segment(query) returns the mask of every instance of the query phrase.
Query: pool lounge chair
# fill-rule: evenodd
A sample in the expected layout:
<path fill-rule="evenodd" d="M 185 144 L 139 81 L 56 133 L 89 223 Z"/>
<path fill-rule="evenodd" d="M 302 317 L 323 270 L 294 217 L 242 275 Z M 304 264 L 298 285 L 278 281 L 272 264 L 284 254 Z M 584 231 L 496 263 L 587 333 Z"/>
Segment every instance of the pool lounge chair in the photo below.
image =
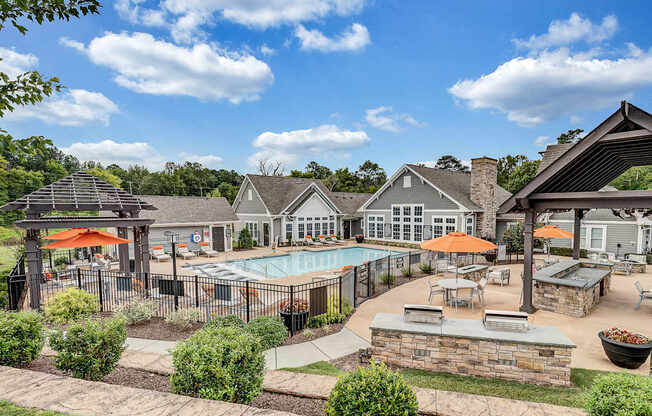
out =
<path fill-rule="evenodd" d="M 211 249 L 208 242 L 204 242 L 200 243 L 200 255 L 204 255 L 210 258 L 211 257 L 220 255 L 219 254 L 219 252 L 215 250 Z"/>
<path fill-rule="evenodd" d="M 333 241 L 326 239 L 324 235 L 320 235 L 319 237 L 319 241 L 323 244 L 332 245 L 334 245 L 337 244 Z"/>
<path fill-rule="evenodd" d="M 165 253 L 163 246 L 153 246 L 151 249 L 151 257 L 157 261 L 158 262 L 171 260 L 171 256 L 169 254 Z"/>
<path fill-rule="evenodd" d="M 337 244 L 344 244 L 345 242 L 344 240 L 338 239 L 336 235 L 332 234 L 330 235 L 331 241 L 333 241 Z"/>
<path fill-rule="evenodd" d="M 197 257 L 195 253 L 189 251 L 187 247 L 187 244 L 183 243 L 177 245 L 177 257 L 183 257 L 184 261 L 186 259 Z"/>
<path fill-rule="evenodd" d="M 313 240 L 311 235 L 307 235 L 305 239 L 307 245 L 315 246 L 319 246 L 323 245 L 323 243 L 316 241 Z"/>

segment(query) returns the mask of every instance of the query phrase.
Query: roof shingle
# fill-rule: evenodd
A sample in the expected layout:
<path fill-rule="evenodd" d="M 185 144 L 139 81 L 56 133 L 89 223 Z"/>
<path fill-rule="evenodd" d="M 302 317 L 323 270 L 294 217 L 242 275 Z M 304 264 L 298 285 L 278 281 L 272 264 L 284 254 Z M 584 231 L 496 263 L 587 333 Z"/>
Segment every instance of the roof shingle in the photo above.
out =
<path fill-rule="evenodd" d="M 141 211 L 140 217 L 144 218 L 148 218 L 156 220 L 155 225 L 174 223 L 210 223 L 238 221 L 232 207 L 224 197 L 214 198 L 187 196 L 140 196 L 139 194 L 138 198 L 157 207 L 157 211 Z"/>

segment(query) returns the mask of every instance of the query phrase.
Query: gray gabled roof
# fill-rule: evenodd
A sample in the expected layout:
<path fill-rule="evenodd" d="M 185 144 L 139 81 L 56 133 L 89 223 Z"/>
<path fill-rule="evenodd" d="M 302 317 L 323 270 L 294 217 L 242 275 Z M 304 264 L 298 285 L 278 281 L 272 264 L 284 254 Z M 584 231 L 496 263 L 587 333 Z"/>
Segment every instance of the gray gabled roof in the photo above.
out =
<path fill-rule="evenodd" d="M 154 219 L 156 225 L 166 224 L 191 223 L 213 223 L 239 221 L 233 209 L 224 197 L 213 198 L 186 196 L 139 196 L 140 199 L 155 206 L 159 209 L 155 211 L 141 211 L 140 217 Z"/>
<path fill-rule="evenodd" d="M 412 164 L 407 164 L 408 167 L 423 177 L 446 194 L 468 209 L 475 211 L 482 211 L 484 210 L 471 200 L 471 174 L 467 172 L 454 171 L 428 167 Z M 498 207 L 512 195 L 509 192 L 500 186 L 496 184 L 496 201 Z"/>
<path fill-rule="evenodd" d="M 366 193 L 333 192 L 330 192 L 329 195 L 330 199 L 338 206 L 343 213 L 350 216 L 354 216 L 357 212 L 360 207 L 371 198 L 372 194 Z"/>
<path fill-rule="evenodd" d="M 636 223 L 636 217 L 629 217 L 623 218 L 615 215 L 611 209 L 592 209 L 583 214 L 583 221 L 621 221 L 624 223 Z M 574 220 L 574 215 L 573 211 L 566 211 L 562 212 L 553 213 L 550 217 L 550 221 L 554 222 L 556 220 Z"/>

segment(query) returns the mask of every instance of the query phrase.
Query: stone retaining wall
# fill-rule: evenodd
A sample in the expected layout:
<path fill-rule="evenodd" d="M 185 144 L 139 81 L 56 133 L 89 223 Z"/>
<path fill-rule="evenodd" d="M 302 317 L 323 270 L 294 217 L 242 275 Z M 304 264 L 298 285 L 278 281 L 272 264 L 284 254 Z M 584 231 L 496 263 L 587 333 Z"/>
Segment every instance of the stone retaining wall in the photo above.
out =
<path fill-rule="evenodd" d="M 533 305 L 538 309 L 559 313 L 575 317 L 584 317 L 591 313 L 599 303 L 601 295 L 601 283 L 589 288 L 580 288 L 535 281 L 533 285 Z M 603 281 L 603 295 L 607 295 L 610 289 L 611 276 L 606 276 Z"/>
<path fill-rule="evenodd" d="M 390 330 L 372 329 L 372 358 L 381 360 L 390 365 L 424 370 L 507 380 L 539 385 L 560 386 L 571 386 L 570 378 L 571 348 L 500 341 L 496 340 L 492 341 L 459 337 L 418 334 Z"/>

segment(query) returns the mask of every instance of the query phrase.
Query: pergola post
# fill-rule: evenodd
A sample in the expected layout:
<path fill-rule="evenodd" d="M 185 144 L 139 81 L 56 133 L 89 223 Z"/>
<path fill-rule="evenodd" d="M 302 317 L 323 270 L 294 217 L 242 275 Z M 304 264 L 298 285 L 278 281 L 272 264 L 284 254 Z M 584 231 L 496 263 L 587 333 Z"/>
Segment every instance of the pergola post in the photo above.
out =
<path fill-rule="evenodd" d="M 141 243 L 142 271 L 145 273 L 149 273 L 150 269 L 150 263 L 149 242 L 148 235 L 149 231 L 149 227 L 149 225 L 141 226 Z"/>
<path fill-rule="evenodd" d="M 582 221 L 584 211 L 581 209 L 574 209 L 574 213 L 573 236 L 573 259 L 579 260 L 580 256 L 581 236 L 581 219 Z"/>
<path fill-rule="evenodd" d="M 30 296 L 30 308 L 33 310 L 39 310 L 41 305 L 41 287 L 42 265 L 40 258 L 40 230 L 36 229 L 31 229 L 26 231 L 25 242 L 25 252 L 28 270 L 28 281 Z"/>
<path fill-rule="evenodd" d="M 143 272 L 142 267 L 143 264 L 142 259 L 141 231 L 139 226 L 133 226 L 133 236 L 134 258 L 135 265 L 134 272 L 138 274 Z"/>
<path fill-rule="evenodd" d="M 129 272 L 129 243 L 118 245 L 119 259 L 119 268 L 121 272 Z M 121 238 L 128 239 L 128 227 L 117 227 L 117 235 Z M 121 210 L 117 215 L 121 218 L 127 218 L 127 213 Z"/>
<path fill-rule="evenodd" d="M 523 303 L 520 307 L 521 312 L 534 313 L 536 310 L 532 303 L 532 288 L 533 260 L 533 239 L 534 223 L 536 214 L 534 209 L 530 208 L 525 211 L 524 236 L 524 267 L 522 283 Z"/>

